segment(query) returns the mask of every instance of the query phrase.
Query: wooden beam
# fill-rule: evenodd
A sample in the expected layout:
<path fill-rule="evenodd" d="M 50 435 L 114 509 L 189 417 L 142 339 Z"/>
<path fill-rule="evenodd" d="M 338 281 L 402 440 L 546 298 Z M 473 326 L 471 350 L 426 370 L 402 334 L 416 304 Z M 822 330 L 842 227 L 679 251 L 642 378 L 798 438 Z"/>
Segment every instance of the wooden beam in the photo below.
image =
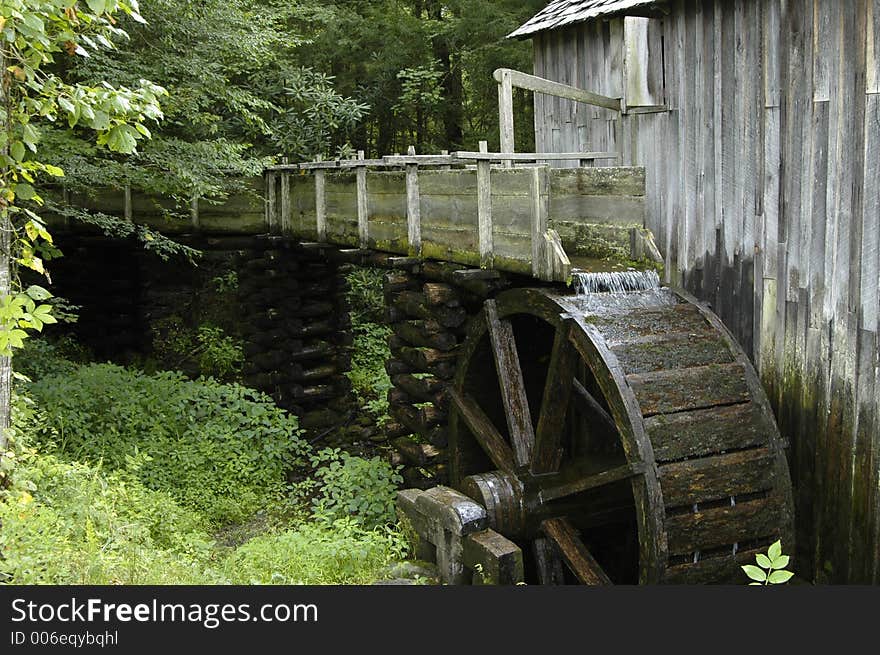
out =
<path fill-rule="evenodd" d="M 368 214 L 368 200 L 366 175 L 367 171 L 364 156 L 364 151 L 358 151 L 357 158 L 359 165 L 356 170 L 357 190 L 357 202 L 358 224 L 359 242 L 362 249 L 368 246 L 369 235 Z"/>
<path fill-rule="evenodd" d="M 618 159 L 618 153 L 612 152 L 571 152 L 549 153 L 491 153 L 484 151 L 477 152 L 467 151 L 456 151 L 453 156 L 462 163 L 466 160 L 502 162 L 506 160 L 530 162 L 541 161 L 591 160 L 602 159 Z"/>
<path fill-rule="evenodd" d="M 447 390 L 447 394 L 464 421 L 470 431 L 497 468 L 506 473 L 514 475 L 516 467 L 514 453 L 484 412 L 470 396 L 450 386 Z"/>
<path fill-rule="evenodd" d="M 571 319 L 563 320 L 556 332 L 548 369 L 537 427 L 534 453 L 530 467 L 533 474 L 538 475 L 555 472 L 559 469 L 561 458 L 563 433 L 572 386 L 577 355 L 569 339 L 571 328 Z"/>
<path fill-rule="evenodd" d="M 551 282 L 546 260 L 544 234 L 548 228 L 549 212 L 549 167 L 543 166 L 532 169 L 532 174 L 530 190 L 532 210 L 531 223 L 531 250 L 533 275 L 539 279 Z"/>
<path fill-rule="evenodd" d="M 419 163 L 406 163 L 407 221 L 409 252 L 414 255 L 420 255 L 422 250 L 421 241 L 421 225 L 419 175 Z M 414 157 L 416 153 L 415 147 L 409 146 L 408 156 Z"/>
<path fill-rule="evenodd" d="M 316 214 L 316 225 L 318 242 L 327 242 L 326 204 L 325 183 L 325 169 L 320 168 L 316 168 L 314 172 L 315 182 Z M 322 158 L 320 154 L 316 158 L 316 163 L 320 163 Z"/>
<path fill-rule="evenodd" d="M 539 492 L 539 499 L 543 503 L 562 498 L 643 474 L 647 468 L 643 461 L 620 466 L 564 484 L 544 489 Z"/>
<path fill-rule="evenodd" d="M 285 235 L 289 234 L 291 230 L 290 201 L 290 173 L 281 173 L 280 187 L 281 203 L 281 212 L 280 221 L 281 233 Z"/>
<path fill-rule="evenodd" d="M 509 430 L 517 464 L 523 467 L 529 463 L 535 439 L 525 386 L 514 334 L 510 321 L 499 319 L 495 301 L 490 299 L 485 302 L 485 314 Z"/>
<path fill-rule="evenodd" d="M 510 71 L 507 69 L 501 69 L 500 79 L 498 88 L 499 100 L 500 149 L 502 153 L 511 153 L 515 152 L 515 143 L 514 120 L 512 86 Z M 512 167 L 512 160 L 504 160 L 505 167 Z"/>
<path fill-rule="evenodd" d="M 266 190 L 267 224 L 269 233 L 276 233 L 278 226 L 278 218 L 276 208 L 276 173 L 268 171 L 265 177 Z"/>
<path fill-rule="evenodd" d="M 573 385 L 576 397 L 580 399 L 590 414 L 603 428 L 613 434 L 617 431 L 617 427 L 612 418 L 607 412 L 598 400 L 595 399 L 577 378 L 574 378 Z"/>
<path fill-rule="evenodd" d="M 482 160 L 477 163 L 478 223 L 478 241 L 481 267 L 492 268 L 494 261 L 491 187 L 491 166 L 489 160 Z M 487 141 L 480 141 L 480 151 L 485 154 L 488 149 Z"/>
<path fill-rule="evenodd" d="M 509 73 L 510 81 L 513 87 L 521 88 L 538 93 L 564 98 L 621 112 L 622 106 L 621 98 L 614 98 L 594 93 L 565 84 L 551 81 L 543 78 L 513 70 L 501 68 L 495 71 L 494 77 L 497 82 L 501 83 L 504 75 Z"/>
<path fill-rule="evenodd" d="M 572 571 L 581 583 L 589 585 L 608 585 L 613 584 L 600 565 L 595 560 L 578 535 L 574 527 L 567 519 L 560 518 L 546 520 L 542 522 L 542 530 L 551 540 L 555 542 Z"/>

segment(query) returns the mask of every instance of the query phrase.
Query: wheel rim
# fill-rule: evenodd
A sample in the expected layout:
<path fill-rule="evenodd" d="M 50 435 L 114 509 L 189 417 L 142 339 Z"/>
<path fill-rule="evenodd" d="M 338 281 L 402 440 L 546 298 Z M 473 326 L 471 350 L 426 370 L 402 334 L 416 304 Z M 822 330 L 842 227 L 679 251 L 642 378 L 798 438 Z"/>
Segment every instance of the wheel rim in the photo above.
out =
<path fill-rule="evenodd" d="M 691 545 L 679 533 L 692 517 L 675 520 L 674 511 L 664 506 L 660 477 L 675 467 L 655 462 L 653 445 L 646 431 L 646 401 L 628 358 L 623 366 L 609 343 L 607 326 L 574 298 L 542 289 L 516 289 L 487 301 L 481 314 L 472 323 L 460 357 L 458 372 L 449 393 L 453 410 L 450 418 L 451 476 L 453 485 L 487 507 L 493 527 L 521 545 L 533 582 L 648 583 L 662 582 L 671 567 L 689 565 L 678 551 Z M 788 469 L 780 470 L 778 433 L 771 419 L 765 440 L 776 458 L 774 470 L 783 492 L 777 495 L 784 506 Z M 723 328 L 703 317 L 734 360 L 741 352 Z M 790 517 L 783 512 L 772 534 L 790 534 Z M 669 559 L 667 524 L 674 526 L 675 559 Z M 675 302 L 695 308 L 690 298 L 678 293 Z M 759 387 L 748 401 L 767 401 Z M 700 490 L 694 498 L 710 497 Z"/>

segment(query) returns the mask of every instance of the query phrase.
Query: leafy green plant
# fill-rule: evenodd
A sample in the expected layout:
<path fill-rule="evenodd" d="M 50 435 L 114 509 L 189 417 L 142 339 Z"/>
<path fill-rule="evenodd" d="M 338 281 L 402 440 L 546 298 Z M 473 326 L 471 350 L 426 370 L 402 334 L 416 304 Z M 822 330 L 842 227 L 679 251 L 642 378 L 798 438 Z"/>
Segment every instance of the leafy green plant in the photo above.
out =
<path fill-rule="evenodd" d="M 233 584 L 364 584 L 374 581 L 388 564 L 406 557 L 407 545 L 398 532 L 390 528 L 366 529 L 352 518 L 340 518 L 328 524 L 319 523 L 305 524 L 293 529 L 257 537 L 240 547 L 226 559 L 224 572 Z"/>
<path fill-rule="evenodd" d="M 60 375 L 50 375 L 29 384 L 29 391 L 46 412 L 47 420 L 56 432 L 36 429 L 35 436 L 42 448 L 53 449 L 66 457 L 104 465 L 110 471 L 126 469 L 129 457 L 141 452 L 151 457 L 140 465 L 135 475 L 147 488 L 166 491 L 183 505 L 197 510 L 216 524 L 242 520 L 284 493 L 286 472 L 293 467 L 304 466 L 308 445 L 301 439 L 297 419 L 276 406 L 269 397 L 236 384 L 221 384 L 210 379 L 186 380 L 182 374 L 167 372 L 150 375 L 108 364 L 91 364 Z"/>
<path fill-rule="evenodd" d="M 781 540 L 777 540 L 770 546 L 766 555 L 760 553 L 755 556 L 757 565 L 745 565 L 741 567 L 746 574 L 752 581 L 749 585 L 773 585 L 786 583 L 793 577 L 793 573 L 784 569 L 789 565 L 790 556 L 782 554 Z"/>
<path fill-rule="evenodd" d="M 358 525 L 370 529 L 393 523 L 396 517 L 395 506 L 396 489 L 403 479 L 391 465 L 377 457 L 367 459 L 351 455 L 338 449 L 323 449 L 311 457 L 312 465 L 316 467 L 314 477 L 318 484 L 318 493 L 312 501 L 313 516 L 326 524 L 333 524 L 340 519 L 349 518 Z"/>
<path fill-rule="evenodd" d="M 198 345 L 198 359 L 200 370 L 203 375 L 215 376 L 220 379 L 233 379 L 239 375 L 244 361 L 243 348 L 240 341 L 228 335 L 219 327 L 208 325 L 202 325 L 197 329 L 196 338 Z"/>
<path fill-rule="evenodd" d="M 28 436 L 38 431 L 53 433 L 47 415 L 30 399 L 16 394 L 13 407 L 12 448 L 0 456 L 0 554 L 0 582 L 20 584 L 159 584 L 211 582 L 221 579 L 210 570 L 214 544 L 207 531 L 208 522 L 198 514 L 178 505 L 168 493 L 148 489 L 136 479 L 136 470 L 145 460 L 142 454 L 129 459 L 127 468 L 113 472 L 103 470 L 102 466 L 67 461 L 58 456 L 44 453 L 28 444 Z"/>
<path fill-rule="evenodd" d="M 392 385 L 384 365 L 391 356 L 388 341 L 391 331 L 390 327 L 380 323 L 384 308 L 383 280 L 385 275 L 381 270 L 356 267 L 346 276 L 349 285 L 348 298 L 354 339 L 351 370 L 346 374 L 352 384 L 352 388 L 359 400 L 362 409 L 368 412 L 380 426 L 388 419 L 389 406 L 387 400 L 387 394 Z"/>

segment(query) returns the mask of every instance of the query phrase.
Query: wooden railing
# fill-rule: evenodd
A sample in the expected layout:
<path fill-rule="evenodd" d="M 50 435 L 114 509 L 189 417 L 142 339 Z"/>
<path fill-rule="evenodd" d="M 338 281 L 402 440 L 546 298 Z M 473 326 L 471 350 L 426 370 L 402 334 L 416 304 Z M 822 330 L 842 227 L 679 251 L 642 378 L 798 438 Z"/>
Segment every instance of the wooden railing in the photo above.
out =
<path fill-rule="evenodd" d="M 485 142 L 481 142 L 479 152 L 464 151 L 437 155 L 417 155 L 412 147 L 406 155 L 393 155 L 375 159 L 365 159 L 363 151 L 350 160 L 317 161 L 273 166 L 266 170 L 266 220 L 270 231 L 305 237 L 313 234 L 319 242 L 351 245 L 337 216 L 332 227 L 328 219 L 327 188 L 327 172 L 355 171 L 357 222 L 357 246 L 362 249 L 382 249 L 377 243 L 406 243 L 406 254 L 413 257 L 432 256 L 424 250 L 423 231 L 430 228 L 435 235 L 440 228 L 423 222 L 420 174 L 424 169 L 476 169 L 476 253 L 463 252 L 456 261 L 457 244 L 450 242 L 453 231 L 466 232 L 473 223 L 472 217 L 454 215 L 460 211 L 453 205 L 449 209 L 450 220 L 460 222 L 438 244 L 455 262 L 477 264 L 482 268 L 499 268 L 532 275 L 546 281 L 566 281 L 571 267 L 558 234 L 548 227 L 550 196 L 550 167 L 543 162 L 566 160 L 584 163 L 601 159 L 617 159 L 617 153 L 601 152 L 548 153 L 490 153 Z M 372 235 L 366 171 L 371 170 L 405 170 L 406 217 L 405 234 L 388 233 L 390 222 L 384 223 L 382 239 Z M 500 232 L 494 227 L 492 177 L 499 167 L 505 170 L 506 182 L 523 188 L 515 196 L 520 200 L 528 196 L 529 209 L 513 211 L 508 207 L 505 216 L 504 237 L 530 243 L 530 252 L 509 252 L 518 247 L 509 245 L 501 263 L 496 251 L 495 236 Z M 294 225 L 291 204 L 291 175 L 312 173 L 314 177 L 314 223 L 311 219 L 311 205 L 308 220 Z"/>
<path fill-rule="evenodd" d="M 519 88 L 533 92 L 558 97 L 615 111 L 622 112 L 624 107 L 622 98 L 613 98 L 511 69 L 501 68 L 494 71 L 494 78 L 498 84 L 499 101 L 500 148 L 502 153 L 515 153 L 513 98 L 512 88 Z M 504 160 L 509 162 L 512 158 L 508 157 Z"/>

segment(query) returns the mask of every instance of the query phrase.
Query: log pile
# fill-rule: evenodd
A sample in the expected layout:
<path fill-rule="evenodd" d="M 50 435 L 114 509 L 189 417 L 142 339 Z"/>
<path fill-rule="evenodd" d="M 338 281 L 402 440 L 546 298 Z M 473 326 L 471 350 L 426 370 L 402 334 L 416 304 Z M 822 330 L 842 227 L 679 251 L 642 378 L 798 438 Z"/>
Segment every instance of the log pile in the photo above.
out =
<path fill-rule="evenodd" d="M 345 424 L 351 418 L 353 407 L 349 382 L 344 373 L 350 369 L 350 342 L 348 312 L 345 297 L 346 285 L 344 274 L 318 250 L 270 239 L 264 248 L 243 264 L 239 293 L 241 301 L 245 355 L 244 383 L 270 394 L 278 404 L 300 417 L 300 423 L 311 438 Z"/>
<path fill-rule="evenodd" d="M 404 465 L 402 472 L 406 486 L 425 489 L 447 481 L 447 431 L 448 403 L 445 389 L 455 374 L 457 352 L 464 339 L 469 317 L 479 310 L 484 299 L 507 284 L 496 274 L 487 275 L 484 271 L 463 272 L 460 265 L 437 262 L 425 262 L 415 267 L 388 271 L 384 284 L 387 323 L 394 329 L 389 339 L 391 355 L 385 366 L 394 387 L 387 393 L 392 421 L 385 427 L 394 447 L 393 460 Z"/>

